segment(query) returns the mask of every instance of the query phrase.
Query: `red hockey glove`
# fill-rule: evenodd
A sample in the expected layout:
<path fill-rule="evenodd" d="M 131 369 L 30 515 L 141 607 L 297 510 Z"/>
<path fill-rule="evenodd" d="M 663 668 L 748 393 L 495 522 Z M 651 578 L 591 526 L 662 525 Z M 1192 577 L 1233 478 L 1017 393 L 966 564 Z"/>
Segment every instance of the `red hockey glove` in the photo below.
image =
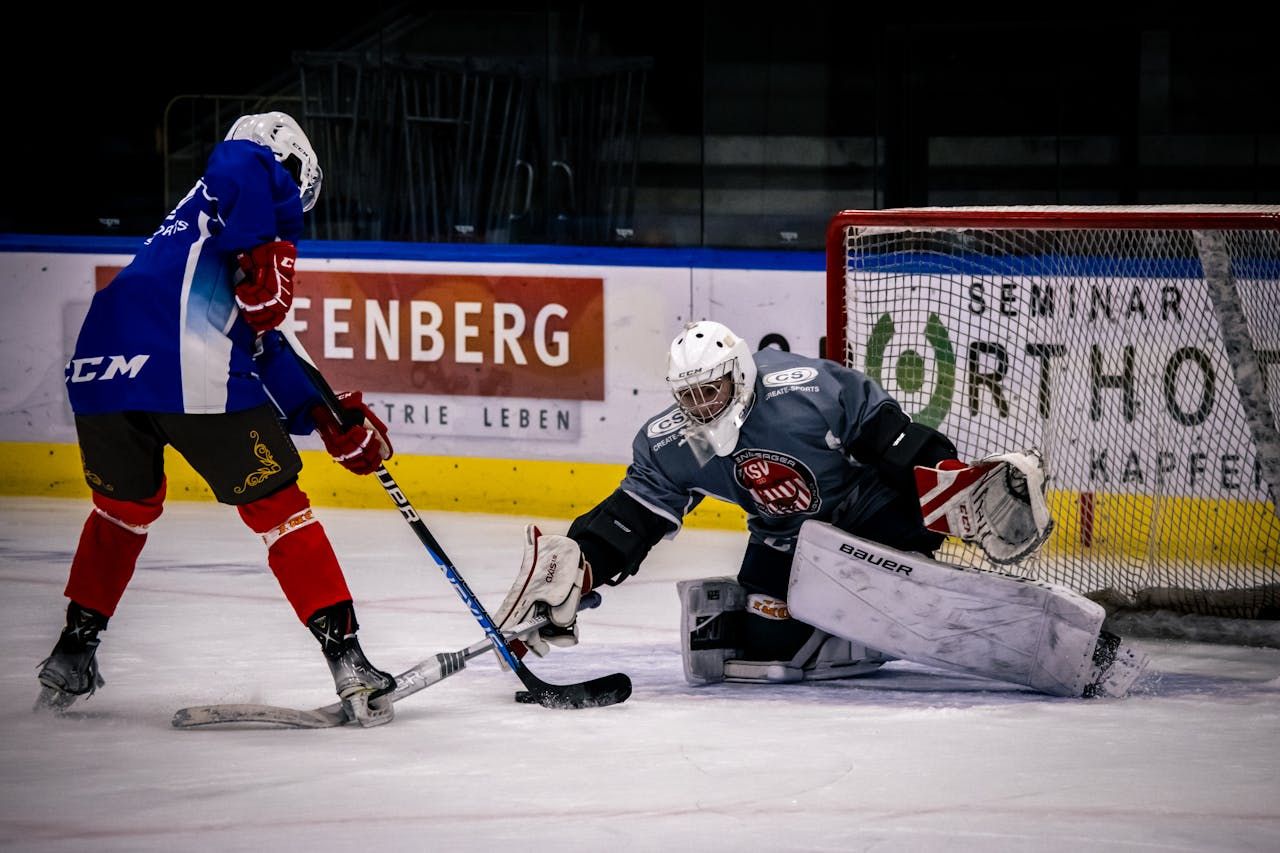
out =
<path fill-rule="evenodd" d="M 261 333 L 277 327 L 286 316 L 292 303 L 296 255 L 296 246 L 290 241 L 274 241 L 256 247 L 249 252 L 240 254 L 237 260 L 246 277 L 235 287 L 235 299 L 249 325 L 257 332 Z"/>
<path fill-rule="evenodd" d="M 363 421 L 347 428 L 336 421 L 333 415 L 326 406 L 317 406 L 312 412 L 319 433 L 327 450 L 334 459 L 352 472 L 362 475 L 372 473 L 394 454 L 388 434 L 388 428 L 362 400 L 362 392 L 342 392 L 337 396 L 343 409 L 363 414 Z"/>

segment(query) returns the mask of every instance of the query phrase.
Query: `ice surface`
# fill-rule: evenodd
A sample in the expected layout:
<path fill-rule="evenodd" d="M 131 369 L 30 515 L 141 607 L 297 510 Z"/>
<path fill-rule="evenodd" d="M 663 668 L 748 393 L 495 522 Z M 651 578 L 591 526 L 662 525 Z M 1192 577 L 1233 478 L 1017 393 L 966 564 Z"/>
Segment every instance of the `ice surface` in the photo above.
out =
<path fill-rule="evenodd" d="M 372 730 L 174 730 L 168 722 L 179 707 L 216 702 L 264 702 L 309 708 L 332 702 L 332 682 L 314 641 L 296 620 L 265 565 L 261 544 L 226 506 L 171 501 L 157 525 L 98 655 L 107 686 L 61 719 L 31 714 L 37 665 L 51 648 L 62 621 L 66 574 L 88 501 L 0 498 L 0 849 L 31 851 L 482 851 L 508 849 L 539 851 L 1178 850 L 1280 850 L 1280 650 L 1141 640 L 1156 670 L 1139 695 L 1121 700 L 1062 700 L 906 663 L 892 663 L 870 678 L 814 685 L 688 687 L 680 671 L 676 580 L 734 573 L 743 543 L 735 533 L 688 530 L 657 547 L 637 577 L 604 592 L 605 604 L 581 617 L 582 644 L 530 663 L 544 680 L 571 681 L 620 670 L 631 674 L 636 692 L 625 705 L 562 712 L 513 702 L 519 682 L 486 654 L 457 675 L 404 701 L 393 724 Z M 396 511 L 320 509 L 357 601 L 363 646 L 376 665 L 397 671 L 435 652 L 462 648 L 482 636 L 472 617 Z M 425 520 L 476 593 L 496 608 L 519 562 L 522 518 L 429 512 Z M 543 519 L 544 530 L 563 533 L 566 521 Z"/>

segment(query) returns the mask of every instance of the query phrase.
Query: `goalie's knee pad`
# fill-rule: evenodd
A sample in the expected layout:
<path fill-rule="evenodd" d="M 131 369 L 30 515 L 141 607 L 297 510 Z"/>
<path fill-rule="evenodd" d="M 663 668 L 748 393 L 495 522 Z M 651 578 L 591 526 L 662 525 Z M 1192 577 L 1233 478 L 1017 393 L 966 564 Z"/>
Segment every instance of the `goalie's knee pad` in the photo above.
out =
<path fill-rule="evenodd" d="M 741 655 L 741 621 L 745 613 L 747 593 L 732 577 L 720 577 L 681 581 L 676 584 L 682 611 L 682 660 L 686 682 L 695 685 L 723 682 L 725 660 Z"/>
<path fill-rule="evenodd" d="M 731 577 L 681 581 L 677 585 L 682 607 L 682 659 L 686 681 L 696 686 L 726 681 L 780 683 L 850 677 L 872 673 L 890 658 L 852 642 L 790 619 L 784 602 L 751 595 Z"/>

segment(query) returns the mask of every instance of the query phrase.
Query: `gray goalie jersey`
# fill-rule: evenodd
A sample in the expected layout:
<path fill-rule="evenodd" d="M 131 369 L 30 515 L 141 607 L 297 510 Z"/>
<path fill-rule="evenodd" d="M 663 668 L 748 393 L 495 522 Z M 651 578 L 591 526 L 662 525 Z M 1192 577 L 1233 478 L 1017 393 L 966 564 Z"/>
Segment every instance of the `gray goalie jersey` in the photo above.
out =
<path fill-rule="evenodd" d="M 701 468 L 680 434 L 686 419 L 675 405 L 641 427 L 633 441 L 633 459 L 620 489 L 679 529 L 683 518 L 707 495 L 744 508 L 752 539 L 781 550 L 790 550 L 804 520 L 830 520 L 835 508 L 848 500 L 854 517 L 869 517 L 894 497 L 874 469 L 853 459 L 848 451 L 865 423 L 883 406 L 898 405 L 882 388 L 862 373 L 831 362 L 767 348 L 754 355 L 758 370 L 754 401 L 732 454 L 714 457 Z"/>

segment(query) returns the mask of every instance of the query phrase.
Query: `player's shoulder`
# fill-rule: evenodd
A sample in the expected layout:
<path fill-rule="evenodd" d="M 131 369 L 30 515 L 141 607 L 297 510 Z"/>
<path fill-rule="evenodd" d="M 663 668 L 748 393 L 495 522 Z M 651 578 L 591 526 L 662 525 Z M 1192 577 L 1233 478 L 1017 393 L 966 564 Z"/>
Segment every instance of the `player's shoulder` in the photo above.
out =
<path fill-rule="evenodd" d="M 778 370 L 797 369 L 805 369 L 813 375 L 825 374 L 844 368 L 836 362 L 823 358 L 809 356 L 772 347 L 768 347 L 754 353 L 754 358 L 759 374 L 764 374 Z"/>
<path fill-rule="evenodd" d="M 818 394 L 835 388 L 839 382 L 839 374 L 844 368 L 828 360 L 769 348 L 754 354 L 758 373 L 758 389 L 764 401 L 794 394 Z"/>
<path fill-rule="evenodd" d="M 249 174 L 259 175 L 265 170 L 269 173 L 274 162 L 274 157 L 268 148 L 248 140 L 225 140 L 217 144 L 211 152 L 206 169 L 206 176 L 240 179 Z"/>
<path fill-rule="evenodd" d="M 646 447 L 652 454 L 679 442 L 681 431 L 687 424 L 687 417 L 674 402 L 671 406 L 646 421 L 637 432 L 634 443 L 637 448 Z"/>
<path fill-rule="evenodd" d="M 215 145 L 210 155 L 210 161 L 214 160 L 230 162 L 246 162 L 263 163 L 274 160 L 274 156 L 270 150 L 264 146 L 249 140 L 224 140 Z"/>
<path fill-rule="evenodd" d="M 683 487 L 698 481 L 703 466 L 698 462 L 682 432 L 689 424 L 685 414 L 674 404 L 655 416 L 649 418 L 637 431 L 632 448 L 634 464 Z"/>

